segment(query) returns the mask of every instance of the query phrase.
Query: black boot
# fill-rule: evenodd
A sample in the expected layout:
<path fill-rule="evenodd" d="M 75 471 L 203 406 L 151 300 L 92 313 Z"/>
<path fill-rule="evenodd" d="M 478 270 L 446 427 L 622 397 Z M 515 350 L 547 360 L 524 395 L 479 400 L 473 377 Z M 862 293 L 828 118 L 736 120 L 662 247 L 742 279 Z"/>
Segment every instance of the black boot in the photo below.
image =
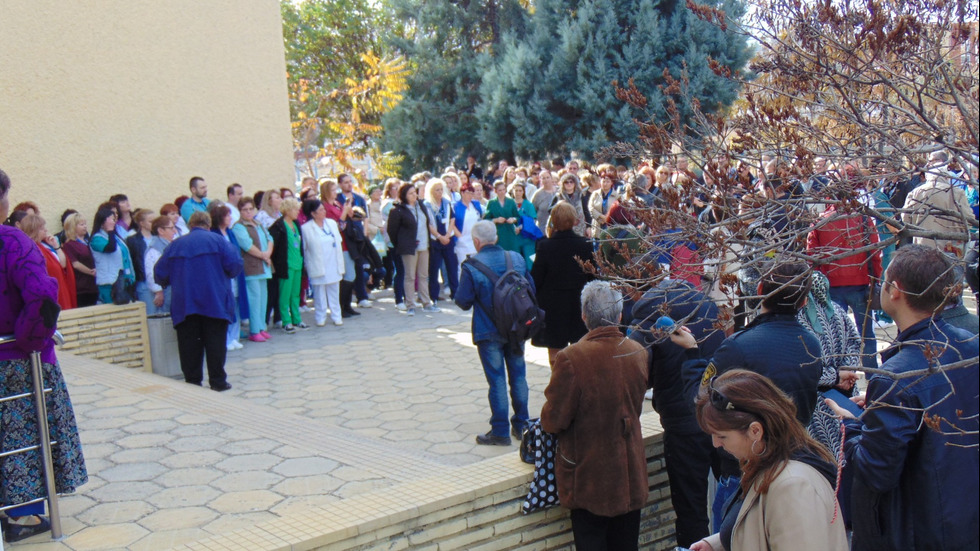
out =
<path fill-rule="evenodd" d="M 349 317 L 360 315 L 360 313 L 354 310 L 351 305 L 353 290 L 353 282 L 343 281 L 340 282 L 340 298 L 342 314 L 342 318 L 351 318 Z"/>

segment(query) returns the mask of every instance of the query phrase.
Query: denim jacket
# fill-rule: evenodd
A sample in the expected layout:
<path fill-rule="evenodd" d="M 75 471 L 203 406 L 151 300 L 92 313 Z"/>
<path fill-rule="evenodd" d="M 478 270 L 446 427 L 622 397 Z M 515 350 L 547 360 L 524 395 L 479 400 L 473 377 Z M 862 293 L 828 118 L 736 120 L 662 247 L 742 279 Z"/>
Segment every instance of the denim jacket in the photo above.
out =
<path fill-rule="evenodd" d="M 464 262 L 462 266 L 459 285 L 454 300 L 457 305 L 464 310 L 468 310 L 475 305 L 472 321 L 472 332 L 474 344 L 484 341 L 507 342 L 507 338 L 498 332 L 491 316 L 493 288 L 489 279 L 480 271 Z M 534 291 L 534 283 L 520 254 L 511 251 L 507 251 L 496 245 L 486 245 L 473 257 L 485 264 L 498 275 L 502 275 L 506 270 L 506 255 L 510 255 L 514 270 L 524 275 Z"/>

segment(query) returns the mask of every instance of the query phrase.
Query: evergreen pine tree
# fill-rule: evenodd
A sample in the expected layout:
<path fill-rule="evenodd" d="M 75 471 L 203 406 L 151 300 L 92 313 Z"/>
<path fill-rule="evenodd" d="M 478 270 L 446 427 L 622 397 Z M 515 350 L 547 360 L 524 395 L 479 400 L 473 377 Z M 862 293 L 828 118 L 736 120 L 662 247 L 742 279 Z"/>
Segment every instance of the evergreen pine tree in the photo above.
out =
<path fill-rule="evenodd" d="M 574 151 L 589 159 L 598 150 L 615 142 L 636 140 L 637 130 L 632 118 L 643 116 L 615 97 L 614 81 L 624 84 L 631 78 L 649 101 L 648 109 L 660 123 L 667 118 L 662 87 L 664 68 L 677 80 L 685 73 L 690 81 L 689 93 L 677 98 L 682 118 L 691 116 L 690 98 L 697 98 L 704 110 L 713 111 L 733 101 L 738 91 L 731 82 L 715 75 L 707 66 L 708 55 L 733 68 L 742 68 L 750 53 L 744 37 L 725 32 L 699 19 L 677 0 L 582 0 L 569 7 L 568 3 L 552 0 L 536 2 L 529 35 L 508 38 L 487 72 L 481 90 L 480 137 L 489 149 L 534 157 Z M 742 15 L 740 0 L 725 0 L 724 8 L 733 18 Z"/>
<path fill-rule="evenodd" d="M 411 34 L 392 40 L 392 46 L 406 56 L 414 70 L 404 100 L 382 120 L 386 130 L 384 147 L 406 157 L 406 170 L 415 170 L 440 168 L 473 152 L 480 158 L 486 151 L 477 138 L 479 126 L 475 108 L 480 102 L 480 84 L 505 30 L 522 34 L 527 14 L 516 0 L 473 0 L 466 2 L 443 0 L 396 0 L 392 2 L 396 16 Z"/>

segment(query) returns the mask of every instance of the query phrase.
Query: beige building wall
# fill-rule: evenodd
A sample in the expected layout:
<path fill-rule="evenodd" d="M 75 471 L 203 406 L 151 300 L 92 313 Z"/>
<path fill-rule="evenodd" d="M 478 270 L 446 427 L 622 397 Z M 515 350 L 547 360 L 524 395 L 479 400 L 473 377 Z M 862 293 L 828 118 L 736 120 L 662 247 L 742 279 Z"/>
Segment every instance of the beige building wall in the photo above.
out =
<path fill-rule="evenodd" d="M 126 193 L 134 206 L 158 207 L 187 192 L 189 177 L 200 174 L 209 183 L 209 197 L 223 199 L 226 185 L 239 181 L 248 192 L 293 184 L 294 170 L 280 10 L 278 0 L 235 1 L 231 0 L 94 0 L 83 2 L 44 0 L 6 0 L 0 6 L 0 166 L 13 180 L 11 206 L 23 200 L 37 201 L 51 228 L 60 229 L 59 215 L 68 206 L 82 211 L 90 222 L 98 204 L 114 193 Z"/>

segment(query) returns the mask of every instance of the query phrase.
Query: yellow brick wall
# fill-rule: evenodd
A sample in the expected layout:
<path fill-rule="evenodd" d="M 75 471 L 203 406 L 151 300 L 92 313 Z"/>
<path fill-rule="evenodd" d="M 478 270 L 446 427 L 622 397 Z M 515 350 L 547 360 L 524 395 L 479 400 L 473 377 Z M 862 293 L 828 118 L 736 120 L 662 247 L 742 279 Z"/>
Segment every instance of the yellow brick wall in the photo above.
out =
<path fill-rule="evenodd" d="M 62 311 L 58 323 L 58 331 L 65 337 L 65 342 L 59 349 L 74 354 L 100 360 L 117 365 L 151 371 L 151 366 L 145 306 L 141 301 L 122 306 L 112 305 L 101 305 Z"/>

